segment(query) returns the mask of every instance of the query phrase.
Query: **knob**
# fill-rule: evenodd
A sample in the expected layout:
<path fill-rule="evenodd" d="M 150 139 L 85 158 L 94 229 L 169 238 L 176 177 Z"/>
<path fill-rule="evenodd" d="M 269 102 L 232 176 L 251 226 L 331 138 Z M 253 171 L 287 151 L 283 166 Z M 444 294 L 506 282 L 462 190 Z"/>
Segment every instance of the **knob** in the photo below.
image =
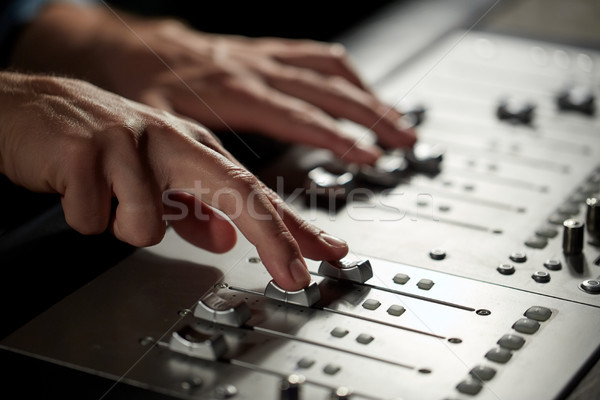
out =
<path fill-rule="evenodd" d="M 442 148 L 436 145 L 430 145 L 423 143 L 417 143 L 414 147 L 406 152 L 406 157 L 411 168 L 416 171 L 428 174 L 434 174 L 439 172 L 441 163 L 443 159 L 444 152 Z"/>
<path fill-rule="evenodd" d="M 586 200 L 586 205 L 587 209 L 586 216 L 586 224 L 588 233 L 596 240 L 600 240 L 600 200 L 596 197 L 591 197 Z"/>
<path fill-rule="evenodd" d="M 569 111 L 575 111 L 587 115 L 593 115 L 595 112 L 595 98 L 590 89 L 579 86 L 575 86 L 562 91 L 557 98 L 557 103 L 560 110 Z"/>
<path fill-rule="evenodd" d="M 336 279 L 348 280 L 359 283 L 364 283 L 373 276 L 372 268 L 369 260 L 353 261 L 338 260 L 340 261 L 325 261 L 321 262 L 318 272 L 321 275 Z"/>
<path fill-rule="evenodd" d="M 339 388 L 333 390 L 330 397 L 330 400 L 350 400 L 352 395 L 352 389 L 343 386 L 341 387 L 337 387 Z"/>
<path fill-rule="evenodd" d="M 409 168 L 409 164 L 402 151 L 388 151 L 383 154 L 376 162 L 374 166 L 367 165 L 363 165 L 357 170 L 356 179 L 367 184 L 388 187 L 394 187 L 400 182 Z"/>
<path fill-rule="evenodd" d="M 201 319 L 212 322 L 224 325 L 237 327 L 241 326 L 250 319 L 251 315 L 250 309 L 245 301 L 241 300 L 236 300 L 226 299 L 221 297 L 215 293 L 211 292 L 200 300 L 197 304 L 194 310 L 194 316 Z"/>
<path fill-rule="evenodd" d="M 301 375 L 296 374 L 292 374 L 285 378 L 280 382 L 280 400 L 299 400 L 301 395 L 301 388 L 305 381 L 305 377 Z"/>
<path fill-rule="evenodd" d="M 228 348 L 223 335 L 219 333 L 211 334 L 207 334 L 199 331 L 190 326 L 187 326 L 180 330 L 173 332 L 169 344 L 170 350 L 180 353 L 206 360 L 216 360 L 227 352 Z"/>
<path fill-rule="evenodd" d="M 578 255 L 582 253 L 584 241 L 584 224 L 577 220 L 573 219 L 568 219 L 563 222 L 564 231 L 563 229 L 563 252 L 567 255 Z"/>
<path fill-rule="evenodd" d="M 267 297 L 277 300 L 298 305 L 310 307 L 311 306 L 320 300 L 320 291 L 316 282 L 312 282 L 305 288 L 298 291 L 287 291 L 279 287 L 273 280 L 270 281 L 265 289 L 264 294 Z"/>
<path fill-rule="evenodd" d="M 500 102 L 497 109 L 497 117 L 501 120 L 503 120 L 517 124 L 528 125 L 532 123 L 535 107 L 533 104 L 529 102 L 518 101 L 514 99 L 505 99 Z"/>
<path fill-rule="evenodd" d="M 322 166 L 318 166 L 310 170 L 307 175 L 307 190 L 309 190 L 316 193 L 317 195 L 332 199 L 345 199 L 354 182 L 354 174 L 348 171 L 331 171 Z"/>

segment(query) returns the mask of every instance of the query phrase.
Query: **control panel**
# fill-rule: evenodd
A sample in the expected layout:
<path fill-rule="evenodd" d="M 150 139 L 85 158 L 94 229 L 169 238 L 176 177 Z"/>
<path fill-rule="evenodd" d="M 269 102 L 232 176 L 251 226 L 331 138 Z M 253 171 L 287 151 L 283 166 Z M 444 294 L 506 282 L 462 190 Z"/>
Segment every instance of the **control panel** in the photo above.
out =
<path fill-rule="evenodd" d="M 1 348 L 110 379 L 117 385 L 130 385 L 174 399 L 383 399 L 567 399 L 575 383 L 597 359 L 600 349 L 600 236 L 598 209 L 600 190 L 600 121 L 596 102 L 600 91 L 600 52 L 491 33 L 461 30 L 445 37 L 402 68 L 392 69 L 373 88 L 382 98 L 405 112 L 406 123 L 418 125 L 419 143 L 412 151 L 388 150 L 374 166 L 359 166 L 338 161 L 325 151 L 294 147 L 260 175 L 309 221 L 348 241 L 351 251 L 346 259 L 322 262 L 307 260 L 313 281 L 303 291 L 285 292 L 269 276 L 252 246 L 242 238 L 228 254 L 215 255 L 193 247 L 170 230 L 160 245 L 140 250 L 6 338 Z M 375 140 L 370 130 L 342 120 L 341 127 L 361 140 Z"/>

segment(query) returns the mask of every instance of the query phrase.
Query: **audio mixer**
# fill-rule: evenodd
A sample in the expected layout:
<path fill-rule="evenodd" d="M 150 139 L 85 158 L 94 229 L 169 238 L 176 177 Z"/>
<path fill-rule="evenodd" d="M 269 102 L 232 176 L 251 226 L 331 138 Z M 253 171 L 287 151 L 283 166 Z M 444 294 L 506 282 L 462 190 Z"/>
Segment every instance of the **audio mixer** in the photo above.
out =
<path fill-rule="evenodd" d="M 5 350 L 102 379 L 104 398 L 115 398 L 118 388 L 132 387 L 157 398 L 198 399 L 502 399 L 587 399 L 599 394 L 600 384 L 592 378 L 600 350 L 600 227 L 598 198 L 600 194 L 600 121 L 596 103 L 600 90 L 600 52 L 583 47 L 468 28 L 455 28 L 412 55 L 408 61 L 376 63 L 374 50 L 361 44 L 396 38 L 372 36 L 348 47 L 382 99 L 406 112 L 406 122 L 417 125 L 420 140 L 413 150 L 389 150 L 371 167 L 343 163 L 323 151 L 294 146 L 259 174 L 310 222 L 349 242 L 350 252 L 346 259 L 326 262 L 307 260 L 313 283 L 299 292 L 286 292 L 272 282 L 254 248 L 241 237 L 234 249 L 220 256 L 193 247 L 170 230 L 161 244 L 137 251 L 0 342 Z M 342 120 L 341 127 L 361 140 L 374 140 L 367 129 Z M 586 391 L 573 390 L 586 374 Z"/>

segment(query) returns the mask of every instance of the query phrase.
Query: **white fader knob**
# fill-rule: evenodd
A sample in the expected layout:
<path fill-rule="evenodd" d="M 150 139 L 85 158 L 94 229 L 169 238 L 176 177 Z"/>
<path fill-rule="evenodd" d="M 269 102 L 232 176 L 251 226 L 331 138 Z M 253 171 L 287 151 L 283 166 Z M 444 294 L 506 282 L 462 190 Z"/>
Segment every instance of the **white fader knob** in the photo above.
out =
<path fill-rule="evenodd" d="M 370 279 L 373 275 L 371 264 L 368 260 L 354 261 L 348 261 L 340 260 L 338 261 L 325 261 L 321 262 L 318 272 L 321 275 L 336 279 L 347 280 L 359 283 L 363 283 Z"/>
<path fill-rule="evenodd" d="M 320 291 L 316 282 L 312 282 L 305 288 L 298 291 L 287 291 L 279 287 L 273 280 L 268 283 L 263 295 L 270 298 L 288 303 L 309 307 L 311 306 L 320 300 Z"/>
<path fill-rule="evenodd" d="M 169 348 L 173 351 L 194 357 L 206 360 L 216 360 L 222 356 L 227 352 L 228 348 L 223 335 L 219 333 L 207 334 L 199 331 L 190 326 L 187 326 L 180 330 L 173 332 L 169 344 Z"/>
<path fill-rule="evenodd" d="M 194 316 L 203 320 L 229 326 L 240 327 L 251 318 L 251 312 L 246 302 L 242 300 L 235 300 L 222 298 L 215 293 L 211 292 L 200 300 L 197 304 L 194 310 Z"/>

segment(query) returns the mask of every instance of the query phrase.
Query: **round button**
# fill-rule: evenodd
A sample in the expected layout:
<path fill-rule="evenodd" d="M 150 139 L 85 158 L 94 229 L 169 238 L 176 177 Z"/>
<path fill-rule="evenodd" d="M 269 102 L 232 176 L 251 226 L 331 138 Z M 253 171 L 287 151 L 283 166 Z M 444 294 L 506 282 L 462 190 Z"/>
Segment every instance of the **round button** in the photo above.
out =
<path fill-rule="evenodd" d="M 525 253 L 521 252 L 514 252 L 508 257 L 513 261 L 519 263 L 523 263 L 527 261 L 527 257 Z"/>
<path fill-rule="evenodd" d="M 501 264 L 497 267 L 497 271 L 501 274 L 506 275 L 511 275 L 515 272 L 515 268 L 513 265 L 509 264 Z"/>
<path fill-rule="evenodd" d="M 436 260 L 441 260 L 445 259 L 446 255 L 446 252 L 440 249 L 432 249 L 429 254 L 431 259 Z"/>
<path fill-rule="evenodd" d="M 590 279 L 582 282 L 579 287 L 584 291 L 591 294 L 600 294 L 600 281 L 596 279 Z"/>
<path fill-rule="evenodd" d="M 532 279 L 537 282 L 540 283 L 546 283 L 550 281 L 550 275 L 548 272 L 544 271 L 537 271 L 532 274 Z"/>
<path fill-rule="evenodd" d="M 554 259 L 549 259 L 544 262 L 544 267 L 545 267 L 550 270 L 554 271 L 559 270 L 562 268 L 562 264 L 561 261 Z"/>

